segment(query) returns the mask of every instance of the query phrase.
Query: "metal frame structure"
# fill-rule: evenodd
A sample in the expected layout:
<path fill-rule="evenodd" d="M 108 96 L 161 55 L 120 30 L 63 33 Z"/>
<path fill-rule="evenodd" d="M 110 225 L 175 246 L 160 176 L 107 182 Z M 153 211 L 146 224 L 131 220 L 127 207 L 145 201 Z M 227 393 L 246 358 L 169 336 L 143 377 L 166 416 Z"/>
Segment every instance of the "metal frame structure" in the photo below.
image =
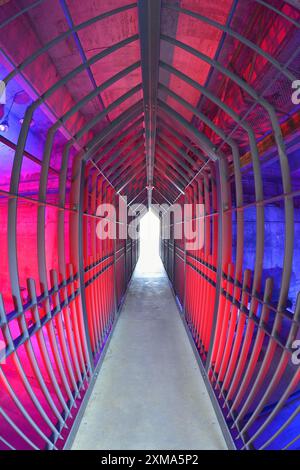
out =
<path fill-rule="evenodd" d="M 1 137 L 2 144 L 14 152 L 9 188 L 0 192 L 7 209 L 7 233 L 9 276 L 12 303 L 0 295 L 0 328 L 5 347 L 0 353 L 7 358 L 8 366 L 0 364 L 0 378 L 7 402 L 0 410 L 0 416 L 8 431 L 0 439 L 5 448 L 55 449 L 69 446 L 102 361 L 139 254 L 139 242 L 118 236 L 115 240 L 97 240 L 95 227 L 103 218 L 97 215 L 98 204 L 109 203 L 117 209 L 113 225 L 118 235 L 127 228 L 119 217 L 118 196 L 127 197 L 126 205 L 161 204 L 161 229 L 168 225 L 173 235 L 175 222 L 185 227 L 186 218 L 176 222 L 168 217 L 173 204 L 191 204 L 193 227 L 199 222 L 195 204 L 204 204 L 204 247 L 194 250 L 187 249 L 187 234 L 180 239 L 161 240 L 161 256 L 182 311 L 182 316 L 229 447 L 241 449 L 299 448 L 299 433 L 293 425 L 299 417 L 299 368 L 292 366 L 293 341 L 299 337 L 300 317 L 299 296 L 289 308 L 289 294 L 294 274 L 293 259 L 298 253 L 295 238 L 300 190 L 294 188 L 288 135 L 285 116 L 297 124 L 299 109 L 282 112 L 271 93 L 275 86 L 286 87 L 298 78 L 295 64 L 300 52 L 298 45 L 285 57 L 284 51 L 299 33 L 300 17 L 296 2 L 252 0 L 246 4 L 244 0 L 233 1 L 222 21 L 205 10 L 205 0 L 201 9 L 192 0 L 181 7 L 179 1 L 140 0 L 95 15 L 77 24 L 64 0 L 59 2 L 68 29 L 39 44 L 38 48 L 18 61 L 3 47 L 1 53 L 8 72 L 3 80 L 8 88 L 19 80 L 31 89 L 32 103 L 27 106 L 16 143 Z M 28 70 L 67 41 L 73 41 L 81 62 L 48 84 L 42 92 L 29 83 Z M 84 34 L 92 27 L 101 28 L 106 20 L 118 21 L 122 15 L 134 15 L 139 29 L 96 53 L 88 54 L 84 44 Z M 36 245 L 36 276 L 31 273 L 22 286 L 19 219 L 23 205 L 27 209 L 33 207 Z M 275 298 L 275 280 L 265 267 L 270 211 L 279 215 L 284 231 L 280 284 Z M 267 15 L 280 24 L 283 38 L 279 48 L 269 46 L 267 31 L 255 39 L 250 28 L 238 29 L 235 17 L 246 7 L 252 9 L 255 19 L 261 21 Z M 95 77 L 103 61 L 136 46 L 140 47 L 141 56 L 99 82 Z M 51 122 L 46 128 L 41 159 L 27 150 L 33 116 L 45 110 Z M 183 36 L 185 21 L 218 37 L 214 54 Z M 36 194 L 23 195 L 22 169 L 28 158 L 40 168 Z M 6 17 L 0 25 L 0 35 L 39 8 L 48 8 L 46 0 L 40 0 Z M 59 110 L 57 102 L 84 73 L 89 83 L 88 91 Z M 48 244 L 49 231 L 47 218 L 50 211 L 56 221 L 57 265 L 49 265 Z M 274 197 L 266 186 L 265 164 L 277 164 L 280 190 Z M 245 254 L 250 214 L 253 219 L 255 240 L 251 267 Z M 55 142 L 63 137 L 60 166 L 52 165 Z M 113 88 L 139 72 L 142 78 L 118 93 Z M 192 62 L 210 70 L 204 80 L 187 68 Z M 238 72 L 233 60 L 239 55 L 250 58 L 247 70 Z M 255 113 L 263 115 L 264 135 L 260 136 L 253 118 Z M 238 109 L 231 95 L 234 91 L 248 105 L 246 111 Z M 256 72 L 271 78 L 262 89 L 253 77 Z M 51 177 L 57 177 L 56 198 L 51 199 Z M 95 100 L 98 107 L 91 117 L 85 111 Z M 104 95 L 108 90 L 113 98 L 105 103 Z M 225 86 L 225 93 L 216 84 L 218 78 Z M 12 405 L 17 418 L 11 415 L 7 403 Z M 226 63 L 226 52 L 234 58 Z M 253 183 L 249 194 L 250 178 Z"/>
<path fill-rule="evenodd" d="M 158 89 L 159 60 L 160 44 L 160 22 L 161 0 L 155 0 L 148 2 L 141 0 L 138 3 L 139 27 L 141 46 L 142 73 L 143 83 L 144 108 L 145 130 L 145 137 L 147 166 L 148 206 L 151 206 L 153 178 L 156 138 L 157 93 Z"/>

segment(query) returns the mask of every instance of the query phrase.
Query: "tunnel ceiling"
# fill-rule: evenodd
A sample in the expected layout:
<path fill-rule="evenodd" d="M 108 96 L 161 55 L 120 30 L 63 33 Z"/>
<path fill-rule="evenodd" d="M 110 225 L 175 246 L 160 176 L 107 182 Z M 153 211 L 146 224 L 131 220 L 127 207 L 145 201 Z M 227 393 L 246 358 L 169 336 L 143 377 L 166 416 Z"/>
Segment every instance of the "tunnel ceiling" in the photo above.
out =
<path fill-rule="evenodd" d="M 206 0 L 141 1 L 136 4 L 121 0 L 95 2 L 91 0 L 11 1 L 2 4 L 0 11 L 1 66 L 1 74 L 7 85 L 7 101 L 13 100 L 9 132 L 0 136 L 3 154 L 0 166 L 3 177 L 2 186 L 9 185 L 12 156 L 20 134 L 20 121 L 30 106 L 34 108 L 25 149 L 29 156 L 28 165 L 36 168 L 45 155 L 45 146 L 51 127 L 56 122 L 56 132 L 50 152 L 50 171 L 60 171 L 62 150 L 68 141 L 70 145 L 69 172 L 74 156 L 80 154 L 90 171 L 103 173 L 118 192 L 128 196 L 128 202 L 173 203 L 197 173 L 206 171 L 213 162 L 225 158 L 232 167 L 232 141 L 237 146 L 243 169 L 249 162 L 249 131 L 256 138 L 260 159 L 269 158 L 274 150 L 274 123 L 264 101 L 272 108 L 285 136 L 292 135 L 299 117 L 291 98 L 291 82 L 296 79 L 299 66 L 299 10 L 296 2 L 225 0 L 217 3 Z M 293 171 L 299 171 L 296 163 Z"/>
<path fill-rule="evenodd" d="M 126 0 L 0 0 L 0 92 L 0 128 L 0 383 L 0 427 L 6 437 L 0 437 L 0 448 L 62 448 L 70 437 L 65 426 L 83 403 L 81 393 L 92 381 L 116 320 L 139 255 L 139 239 L 129 236 L 131 222 L 138 235 L 139 219 L 129 216 L 124 222 L 119 209 L 126 195 L 128 205 L 160 204 L 161 234 L 160 253 L 180 307 L 211 386 L 211 396 L 219 400 L 232 448 L 299 448 L 299 392 L 300 368 L 290 361 L 292 340 L 299 338 L 300 312 L 300 135 L 300 9 L 298 0 L 139 0 L 133 4 Z M 107 238 L 101 223 L 107 219 L 102 212 L 103 203 L 112 208 L 113 235 Z M 176 200 L 182 206 L 188 202 L 191 216 L 181 213 L 179 222 L 168 216 Z M 191 248 L 186 225 L 204 239 Z M 268 434 L 262 435 L 272 420 L 276 422 Z M 175 225 L 183 232 L 175 238 Z M 163 237 L 164 228 L 169 229 L 169 237 Z M 49 377 L 50 390 L 43 377 Z"/>

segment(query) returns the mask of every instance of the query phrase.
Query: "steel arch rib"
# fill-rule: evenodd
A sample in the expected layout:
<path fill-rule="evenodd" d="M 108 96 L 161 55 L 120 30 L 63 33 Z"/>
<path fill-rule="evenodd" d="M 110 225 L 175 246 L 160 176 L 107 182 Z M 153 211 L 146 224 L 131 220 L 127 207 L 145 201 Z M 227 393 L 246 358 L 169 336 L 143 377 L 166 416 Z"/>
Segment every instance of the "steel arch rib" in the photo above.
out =
<path fill-rule="evenodd" d="M 138 8 L 139 28 L 141 48 L 142 72 L 143 83 L 144 105 L 145 132 L 146 160 L 148 195 L 148 206 L 150 207 L 151 201 L 153 177 L 155 152 L 156 134 L 157 95 L 158 78 L 159 70 L 160 36 L 160 26 L 161 0 L 138 0 Z"/>
<path fill-rule="evenodd" d="M 188 140 L 180 133 L 176 130 L 166 124 L 165 120 L 159 115 L 158 116 L 159 127 L 158 130 L 160 131 L 162 127 L 170 133 L 177 139 L 191 152 L 200 160 L 201 160 L 201 163 L 205 163 L 206 159 L 205 159 L 204 155 L 202 155 L 199 149 L 192 146 L 191 142 Z M 194 163 L 195 165 L 199 162 L 195 161 Z M 165 134 L 163 134 L 165 139 L 167 139 L 166 138 Z M 189 159 L 188 161 L 192 164 L 193 164 Z"/>
<path fill-rule="evenodd" d="M 193 176 L 193 173 L 189 172 L 188 171 L 186 175 L 186 171 L 184 168 L 180 169 L 181 164 L 177 165 L 177 159 L 176 159 L 170 154 L 161 148 L 157 145 L 157 153 L 156 151 L 157 156 L 159 156 L 161 161 L 165 162 L 169 165 L 170 165 L 173 170 L 177 173 L 178 173 L 179 178 L 183 178 L 184 180 L 189 181 L 189 176 L 187 175 Z"/>
<path fill-rule="evenodd" d="M 258 95 L 255 90 L 231 71 L 220 65 L 218 61 L 214 60 L 181 42 L 162 34 L 161 38 L 173 44 L 208 63 L 233 81 L 244 90 L 258 103 L 265 108 L 270 118 L 280 159 L 283 185 L 285 194 L 288 194 L 291 190 L 290 172 L 281 130 L 275 111 L 268 101 Z M 285 231 L 286 244 L 285 245 L 284 268 L 284 277 L 282 281 L 279 303 L 279 310 L 285 305 L 291 273 L 293 251 L 294 233 L 291 229 L 294 223 L 294 213 L 292 201 L 287 197 L 285 197 L 286 218 Z"/>
<path fill-rule="evenodd" d="M 270 63 L 280 72 L 287 77 L 290 81 L 294 81 L 296 78 L 292 73 L 284 69 L 278 61 L 274 59 L 271 55 L 266 52 L 254 43 L 230 28 L 230 27 L 217 22 L 207 17 L 200 14 L 187 9 L 166 3 L 163 3 L 163 7 L 177 12 L 183 14 L 190 16 L 198 20 L 206 23 L 236 39 L 241 43 L 251 49 Z"/>
<path fill-rule="evenodd" d="M 128 5 L 118 8 L 91 18 L 88 20 L 78 25 L 71 28 L 64 33 L 56 37 L 23 61 L 22 63 L 15 67 L 15 69 L 2 80 L 7 83 L 31 63 L 44 53 L 49 51 L 52 47 L 70 36 L 75 33 L 91 25 L 104 19 L 115 15 L 122 12 L 133 8 L 137 6 L 136 2 Z M 42 2 L 36 2 L 37 4 Z M 40 0 L 43 2 L 44 0 Z"/>
<path fill-rule="evenodd" d="M 107 144 L 106 144 L 102 150 L 101 155 L 97 157 L 99 158 L 94 158 L 94 162 L 97 163 L 105 157 L 105 155 L 109 153 L 112 149 L 126 137 L 134 130 L 138 128 L 140 124 L 142 124 L 144 120 L 143 117 L 140 117 L 124 131 L 117 137 Z"/>

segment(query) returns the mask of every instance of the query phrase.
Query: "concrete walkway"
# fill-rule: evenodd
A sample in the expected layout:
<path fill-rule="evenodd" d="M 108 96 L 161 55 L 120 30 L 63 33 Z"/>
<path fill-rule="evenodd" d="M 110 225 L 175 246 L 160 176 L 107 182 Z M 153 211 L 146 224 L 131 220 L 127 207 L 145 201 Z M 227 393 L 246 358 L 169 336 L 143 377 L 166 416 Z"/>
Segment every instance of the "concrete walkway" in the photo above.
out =
<path fill-rule="evenodd" d="M 166 449 L 170 450 L 189 449 L 227 449 L 212 406 L 181 320 L 161 262 L 158 258 L 152 264 L 151 271 L 144 272 L 140 261 L 138 265 L 129 289 L 128 294 L 91 397 L 73 445 L 73 449 L 117 450 L 151 449 L 155 450 Z"/>

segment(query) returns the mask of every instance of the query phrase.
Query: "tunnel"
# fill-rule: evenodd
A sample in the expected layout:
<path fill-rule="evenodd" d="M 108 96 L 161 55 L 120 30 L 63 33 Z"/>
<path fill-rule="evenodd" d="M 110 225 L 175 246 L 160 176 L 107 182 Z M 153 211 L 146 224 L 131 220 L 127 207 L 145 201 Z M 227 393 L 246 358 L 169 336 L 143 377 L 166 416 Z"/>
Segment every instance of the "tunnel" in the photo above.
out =
<path fill-rule="evenodd" d="M 269 450 L 300 450 L 300 271 L 300 2 L 296 0 L 104 0 L 0 0 L 0 450 L 44 450 L 119 448 Z M 158 253 L 153 254 L 141 234 L 157 227 Z M 144 269 L 140 263 L 146 250 L 151 267 Z M 146 217 L 151 218 L 148 229 L 142 230 Z M 115 442 L 106 439 L 110 432 Z"/>

